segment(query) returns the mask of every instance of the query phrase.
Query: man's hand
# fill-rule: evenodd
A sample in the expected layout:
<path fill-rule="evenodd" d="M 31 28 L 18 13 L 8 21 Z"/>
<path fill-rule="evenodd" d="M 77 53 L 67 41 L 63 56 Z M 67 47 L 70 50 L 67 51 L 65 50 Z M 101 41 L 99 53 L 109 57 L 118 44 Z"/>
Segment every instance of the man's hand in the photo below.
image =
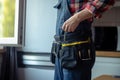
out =
<path fill-rule="evenodd" d="M 67 20 L 65 21 L 62 27 L 62 29 L 66 32 L 74 32 L 76 28 L 77 28 L 80 22 L 84 20 L 92 17 L 94 15 L 87 9 L 83 9 L 83 10 L 77 13 L 72 16 Z"/>
<path fill-rule="evenodd" d="M 79 25 L 78 14 L 74 14 L 74 15 L 64 22 L 63 27 L 62 25 L 62 29 L 66 32 L 74 32 L 74 31 L 77 27 Z"/>

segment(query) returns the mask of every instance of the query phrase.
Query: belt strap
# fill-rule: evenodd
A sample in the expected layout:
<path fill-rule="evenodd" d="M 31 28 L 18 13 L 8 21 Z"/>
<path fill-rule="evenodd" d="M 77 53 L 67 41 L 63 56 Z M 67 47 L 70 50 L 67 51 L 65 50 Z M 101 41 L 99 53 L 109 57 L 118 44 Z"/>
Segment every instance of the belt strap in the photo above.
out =
<path fill-rule="evenodd" d="M 69 34 L 64 33 L 63 35 L 55 35 L 54 37 L 56 41 L 65 42 L 63 41 L 71 42 L 76 40 L 79 41 L 84 41 L 88 39 L 89 35 L 88 34 L 84 34 L 81 32 L 76 32 L 74 33 L 67 33 Z"/>
<path fill-rule="evenodd" d="M 78 45 L 79 44 L 88 43 L 89 41 L 87 39 L 86 41 L 82 41 L 69 43 L 64 43 L 63 42 L 62 47 L 71 46 Z"/>
<path fill-rule="evenodd" d="M 62 47 L 71 46 L 82 44 L 91 42 L 90 41 L 90 37 L 85 38 L 87 39 L 83 38 L 83 36 L 76 36 L 76 33 L 72 35 L 67 35 L 66 31 L 64 34 L 65 35 L 59 36 L 54 36 L 57 44 L 61 44 Z M 78 41 L 71 41 L 69 40 L 74 39 Z M 77 32 L 77 34 L 78 34 L 78 33 Z"/>
<path fill-rule="evenodd" d="M 80 44 L 89 43 L 90 40 L 89 39 L 85 41 L 81 41 L 69 43 L 62 43 L 62 47 L 71 46 L 72 46 Z"/>

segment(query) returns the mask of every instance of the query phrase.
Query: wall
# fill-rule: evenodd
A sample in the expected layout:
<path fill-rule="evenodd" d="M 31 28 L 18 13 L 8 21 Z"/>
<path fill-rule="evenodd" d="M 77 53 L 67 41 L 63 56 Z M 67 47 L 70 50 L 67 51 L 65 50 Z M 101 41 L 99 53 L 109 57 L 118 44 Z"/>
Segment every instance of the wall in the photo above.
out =
<path fill-rule="evenodd" d="M 22 49 L 23 51 L 30 52 L 50 52 L 51 44 L 52 40 L 53 42 L 53 37 L 55 33 L 56 16 L 56 9 L 55 9 L 52 7 L 56 4 L 57 0 L 27 0 L 27 3 L 26 8 L 27 6 L 26 13 L 26 21 L 25 38 L 25 45 Z M 54 70 L 52 69 L 48 69 L 44 68 L 40 69 L 42 68 L 37 69 L 33 68 L 19 68 L 19 80 L 53 80 L 53 79 Z"/>
<path fill-rule="evenodd" d="M 48 52 L 50 51 L 51 43 L 53 40 L 53 36 L 55 29 L 56 10 L 54 8 L 53 10 L 53 5 L 57 3 L 56 2 L 55 0 L 27 0 L 27 6 L 26 23 L 26 30 L 25 37 L 26 35 L 25 42 L 25 47 L 23 47 L 23 51 L 34 52 Z M 111 58 L 97 57 L 95 65 L 93 69 L 93 74 L 92 76 L 93 78 L 103 74 L 118 75 L 120 75 L 120 59 L 118 58 Z M 53 80 L 54 76 L 53 78 L 54 72 L 54 67 L 53 69 L 49 68 L 19 68 L 19 80 Z M 49 35 L 51 36 L 48 36 Z"/>
<path fill-rule="evenodd" d="M 26 31 L 25 36 L 25 48 L 24 46 L 23 51 L 38 52 L 50 52 L 51 44 L 52 40 L 53 42 L 53 37 L 55 33 L 56 16 L 56 9 L 53 8 L 53 7 L 56 3 L 57 0 L 56 1 L 52 0 L 27 0 L 26 18 L 26 29 L 25 33 Z"/>

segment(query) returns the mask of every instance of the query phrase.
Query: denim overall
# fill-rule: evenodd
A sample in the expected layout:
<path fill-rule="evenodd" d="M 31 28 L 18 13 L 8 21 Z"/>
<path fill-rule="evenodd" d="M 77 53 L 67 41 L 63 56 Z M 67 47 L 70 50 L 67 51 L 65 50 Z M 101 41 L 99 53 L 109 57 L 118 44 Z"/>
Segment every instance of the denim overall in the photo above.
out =
<path fill-rule="evenodd" d="M 91 39 L 92 34 L 91 33 L 91 22 L 90 22 L 87 20 L 81 22 L 74 32 L 64 32 L 61 27 L 62 27 L 63 23 L 70 17 L 72 16 L 69 10 L 69 1 L 67 0 L 58 0 L 58 3 L 53 7 L 57 9 L 57 16 L 56 29 L 55 40 L 58 41 L 62 42 L 64 40 L 63 38 L 65 37 L 63 37 L 65 33 L 66 39 L 67 42 L 71 42 L 78 41 L 87 40 L 89 36 Z M 55 71 L 54 80 L 91 80 L 91 70 L 94 64 L 95 60 L 95 51 L 94 46 L 92 42 L 92 39 L 90 45 L 91 60 L 85 61 L 84 60 L 84 64 L 80 65 L 80 67 L 76 68 L 71 70 L 63 68 L 64 67 L 61 67 L 60 59 L 57 57 L 56 56 L 55 65 Z M 59 45 L 58 52 L 59 54 L 59 49 L 62 47 L 60 46 Z"/>

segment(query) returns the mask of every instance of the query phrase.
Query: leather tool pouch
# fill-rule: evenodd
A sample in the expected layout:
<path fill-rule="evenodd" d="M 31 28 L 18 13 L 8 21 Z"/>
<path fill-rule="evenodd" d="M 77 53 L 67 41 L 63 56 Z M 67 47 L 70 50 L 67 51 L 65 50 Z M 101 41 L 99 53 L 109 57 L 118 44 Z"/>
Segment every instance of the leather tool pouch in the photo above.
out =
<path fill-rule="evenodd" d="M 77 63 L 77 53 L 76 55 L 77 51 L 77 50 L 75 46 L 70 46 L 66 47 L 63 47 L 60 52 L 60 54 L 61 64 L 63 68 L 71 69 L 76 67 Z"/>
<path fill-rule="evenodd" d="M 62 48 L 60 52 L 60 56 L 61 62 L 62 67 L 68 69 L 73 69 L 77 67 L 79 64 L 81 66 L 82 65 L 87 61 L 91 60 L 91 56 L 88 46 L 89 48 L 88 44 L 88 42 L 86 46 L 86 44 L 82 44 L 71 46 L 67 46 Z"/>
<path fill-rule="evenodd" d="M 52 45 L 50 57 L 50 60 L 54 65 L 55 61 L 55 57 L 56 53 L 55 46 L 57 44 L 53 43 L 52 44 Z"/>
<path fill-rule="evenodd" d="M 54 64 L 55 64 L 55 58 L 59 56 L 58 55 L 61 45 L 60 47 L 60 43 L 56 42 L 53 42 L 52 45 L 50 57 L 50 61 Z"/>

